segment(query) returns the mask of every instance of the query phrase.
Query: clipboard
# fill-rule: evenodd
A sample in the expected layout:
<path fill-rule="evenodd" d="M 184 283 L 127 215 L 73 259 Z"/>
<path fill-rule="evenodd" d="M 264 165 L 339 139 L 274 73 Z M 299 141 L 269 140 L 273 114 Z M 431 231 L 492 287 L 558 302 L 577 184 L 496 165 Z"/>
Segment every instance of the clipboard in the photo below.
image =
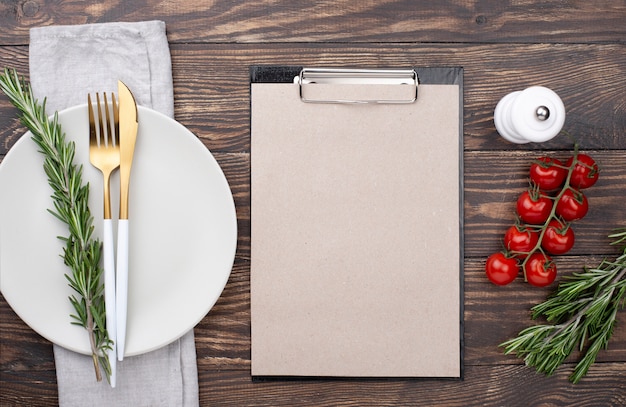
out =
<path fill-rule="evenodd" d="M 251 373 L 254 378 L 289 377 L 398 377 L 463 378 L 463 69 L 459 67 L 365 70 L 257 66 L 251 69 Z"/>

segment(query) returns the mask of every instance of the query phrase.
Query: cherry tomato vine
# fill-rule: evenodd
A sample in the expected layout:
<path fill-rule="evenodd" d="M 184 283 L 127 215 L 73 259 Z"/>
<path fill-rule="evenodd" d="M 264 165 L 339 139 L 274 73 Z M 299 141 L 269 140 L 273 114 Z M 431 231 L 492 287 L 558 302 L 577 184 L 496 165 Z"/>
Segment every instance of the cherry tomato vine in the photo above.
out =
<path fill-rule="evenodd" d="M 496 285 L 506 285 L 513 281 L 521 271 L 529 284 L 540 287 L 547 286 L 555 280 L 557 273 L 557 267 L 550 255 L 563 255 L 571 249 L 575 241 L 574 231 L 571 226 L 572 222 L 582 219 L 588 213 L 588 201 L 582 190 L 593 186 L 598 179 L 599 171 L 597 164 L 591 156 L 578 152 L 578 146 L 574 145 L 574 154 L 564 164 L 560 160 L 549 157 L 540 157 L 531 164 L 529 172 L 530 187 L 521 194 L 516 203 L 517 222 L 507 230 L 504 236 L 504 250 L 493 254 L 487 260 L 485 269 L 488 279 Z"/>

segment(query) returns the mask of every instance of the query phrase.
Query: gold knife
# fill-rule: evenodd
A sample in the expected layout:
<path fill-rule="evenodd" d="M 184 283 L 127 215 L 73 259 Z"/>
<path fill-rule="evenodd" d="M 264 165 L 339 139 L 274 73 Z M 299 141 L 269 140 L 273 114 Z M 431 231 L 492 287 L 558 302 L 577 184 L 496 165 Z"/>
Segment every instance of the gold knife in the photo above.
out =
<path fill-rule="evenodd" d="M 129 208 L 130 176 L 138 129 L 137 108 L 134 97 L 126 85 L 118 80 L 120 145 L 120 201 L 118 229 L 117 267 L 116 286 L 117 357 L 119 361 L 123 360 L 125 347 L 127 312 L 128 281 L 129 245 Z"/>

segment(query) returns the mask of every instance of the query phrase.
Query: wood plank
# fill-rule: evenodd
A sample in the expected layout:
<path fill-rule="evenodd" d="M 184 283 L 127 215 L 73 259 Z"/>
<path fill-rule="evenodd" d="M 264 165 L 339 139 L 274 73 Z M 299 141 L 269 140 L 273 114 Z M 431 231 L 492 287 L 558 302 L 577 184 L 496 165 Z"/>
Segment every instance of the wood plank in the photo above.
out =
<path fill-rule="evenodd" d="M 507 229 L 515 223 L 516 215 L 515 205 L 520 194 L 528 188 L 528 171 L 532 160 L 544 154 L 564 160 L 571 156 L 571 151 L 473 151 L 465 153 L 464 163 L 465 167 L 464 181 L 465 195 L 464 209 L 465 233 L 465 255 L 469 257 L 485 256 L 502 249 L 502 239 Z M 626 151 L 618 150 L 608 151 L 596 150 L 584 151 L 593 157 L 601 168 L 600 177 L 595 185 L 583 192 L 589 200 L 589 211 L 586 217 L 571 224 L 577 241 L 569 254 L 607 254 L 616 253 L 617 248 L 611 245 L 608 236 L 617 228 L 626 226 Z"/>
<path fill-rule="evenodd" d="M 559 270 L 556 282 L 550 286 L 542 288 L 533 287 L 524 282 L 521 274 L 514 282 L 507 286 L 501 287 L 491 284 L 487 279 L 484 272 L 485 258 L 466 259 L 464 268 L 465 284 L 464 316 L 465 324 L 465 365 L 506 364 L 522 363 L 513 356 L 505 356 L 499 344 L 514 337 L 523 329 L 529 326 L 546 322 L 542 320 L 533 321 L 530 317 L 530 309 L 547 298 L 564 276 L 582 270 L 583 265 L 594 266 L 600 262 L 601 257 L 593 256 L 571 256 L 555 259 Z M 599 353 L 598 361 L 614 361 L 626 362 L 626 313 L 622 312 L 618 316 L 618 322 L 608 349 Z M 580 356 L 577 352 L 571 356 L 569 361 L 578 361 Z"/>
<path fill-rule="evenodd" d="M 206 134 L 221 139 L 212 143 L 219 148 L 250 148 L 242 140 L 248 141 L 249 89 L 241 84 L 247 83 L 247 67 L 254 64 L 265 65 L 277 64 L 368 67 L 420 65 L 451 65 L 464 67 L 465 150 L 503 149 L 522 150 L 547 148 L 554 149 L 570 149 L 572 144 L 567 136 L 560 136 L 549 142 L 541 144 L 514 145 L 505 141 L 497 134 L 493 121 L 493 110 L 500 99 L 510 92 L 538 84 L 550 87 L 560 94 L 568 111 L 564 129 L 580 140 L 584 148 L 626 149 L 626 139 L 620 135 L 626 134 L 626 84 L 621 79 L 626 73 L 626 48 L 622 45 L 589 46 L 585 45 L 519 45 L 459 46 L 447 45 L 407 47 L 401 44 L 362 47 L 343 44 L 326 44 L 322 46 L 272 45 L 262 48 L 244 45 L 230 46 L 187 46 L 183 48 L 173 44 L 172 49 L 176 99 L 178 103 L 176 115 L 183 122 L 194 123 L 193 117 L 199 114 L 206 117 L 206 122 L 195 121 L 193 131 L 201 137 Z M 201 84 L 194 75 L 199 69 L 204 73 Z M 195 91 L 186 92 L 189 87 Z"/>
<path fill-rule="evenodd" d="M 265 381 L 251 381 L 247 371 L 215 371 L 199 363 L 199 374 L 202 381 L 213 384 L 201 389 L 200 404 L 215 406 L 314 406 L 318 407 L 343 405 L 348 406 L 440 406 L 494 405 L 503 406 L 524 406 L 547 405 L 576 406 L 595 405 L 617 406 L 626 403 L 626 371 L 621 364 L 600 363 L 584 382 L 574 385 L 567 383 L 567 370 L 560 371 L 550 378 L 546 378 L 523 366 L 473 366 L 466 369 L 465 381 L 394 379 L 351 380 L 347 379 L 327 380 Z"/>
<path fill-rule="evenodd" d="M 178 120 L 201 138 L 212 151 L 236 152 L 249 151 L 249 102 L 248 67 L 255 64 L 268 65 L 278 64 L 367 67 L 421 65 L 452 65 L 464 67 L 465 150 L 512 150 L 547 149 L 560 150 L 571 149 L 572 144 L 568 136 L 560 135 L 548 143 L 517 145 L 506 142 L 497 134 L 493 121 L 493 110 L 500 99 L 508 93 L 538 84 L 553 88 L 563 100 L 567 111 L 565 130 L 576 137 L 584 149 L 626 149 L 626 81 L 626 44 L 518 45 L 416 45 L 411 47 L 401 44 L 358 46 L 347 44 L 302 45 L 298 44 L 242 45 L 185 45 L 171 44 L 175 93 L 175 115 Z M 0 156 L 22 133 L 6 98 L 0 99 Z M 23 47 L 1 47 L 0 66 L 15 66 L 23 76 L 28 74 L 27 48 Z"/>
<path fill-rule="evenodd" d="M 539 405 L 584 406 L 591 405 L 618 406 L 626 404 L 626 371 L 620 363 L 598 363 L 585 379 L 577 385 L 571 385 L 567 380 L 570 369 L 559 370 L 554 376 L 547 378 L 523 366 L 474 366 L 466 368 L 466 377 L 464 381 L 405 379 L 339 380 L 252 381 L 247 370 L 216 370 L 199 360 L 199 380 L 210 385 L 200 387 L 200 406 L 312 406 L 318 407 L 343 405 L 348 406 L 391 406 L 428 405 L 467 406 L 469 400 L 481 405 Z M 2 405 L 10 406 L 47 407 L 58 406 L 56 384 L 37 383 L 35 387 L 27 382 L 11 382 L 11 386 L 2 387 Z"/>
<path fill-rule="evenodd" d="M 343 0 L 308 2 L 279 2 L 267 0 L 254 2 L 237 2 L 226 0 L 206 2 L 184 2 L 149 0 L 138 2 L 109 2 L 85 7 L 82 3 L 50 0 L 0 2 L 0 45 L 28 44 L 28 29 L 36 26 L 93 23 L 112 21 L 136 21 L 158 19 L 167 22 L 170 41 L 179 43 L 202 42 L 220 43 L 293 42 L 401 42 L 405 43 L 428 42 L 467 42 L 504 43 L 508 42 L 575 43 L 623 42 L 625 36 L 626 6 L 623 1 L 565 2 L 551 2 L 528 0 L 504 3 L 498 0 L 474 1 L 450 0 L 441 1 L 433 0 L 417 2 L 408 0 L 355 1 Z"/>
<path fill-rule="evenodd" d="M 0 295 L 0 331 L 2 335 L 0 342 L 0 405 L 5 406 L 45 405 L 47 406 L 58 405 L 56 375 L 51 344 L 36 333 L 23 322 L 19 318 L 8 305 L 2 295 Z"/>

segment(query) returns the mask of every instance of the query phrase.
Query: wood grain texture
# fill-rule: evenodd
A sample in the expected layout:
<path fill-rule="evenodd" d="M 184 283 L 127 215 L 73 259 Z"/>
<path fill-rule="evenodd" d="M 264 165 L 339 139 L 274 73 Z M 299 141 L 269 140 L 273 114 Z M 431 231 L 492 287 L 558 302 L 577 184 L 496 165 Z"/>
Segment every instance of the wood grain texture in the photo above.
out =
<path fill-rule="evenodd" d="M 175 73 L 175 82 L 184 86 L 175 90 L 179 104 L 176 113 L 178 119 L 186 123 L 188 114 L 205 114 L 207 127 L 194 129 L 201 137 L 206 132 L 229 136 L 223 131 L 232 132 L 233 139 L 222 140 L 230 143 L 217 148 L 250 147 L 239 143 L 248 139 L 247 119 L 249 115 L 248 89 L 240 85 L 248 79 L 247 67 L 254 64 L 265 65 L 284 64 L 352 67 L 440 65 L 464 66 L 465 137 L 465 150 L 547 148 L 562 149 L 571 147 L 571 142 L 565 137 L 559 137 L 546 144 L 514 146 L 499 137 L 493 124 L 493 110 L 499 99 L 510 92 L 538 84 L 550 87 L 560 94 L 568 112 L 564 129 L 579 139 L 585 148 L 626 149 L 626 139 L 620 135 L 626 134 L 626 85 L 621 79 L 626 73 L 626 45 L 519 45 L 513 48 L 508 45 L 474 45 L 424 44 L 408 46 L 400 44 L 354 45 L 350 44 L 276 45 L 260 46 L 221 45 L 172 45 Z M 198 95 L 196 73 L 199 69 L 203 72 L 206 90 Z M 188 93 L 189 88 L 196 90 Z"/>
<path fill-rule="evenodd" d="M 215 373 L 210 369 L 202 369 L 201 380 L 208 381 L 219 379 L 215 386 L 203 390 L 200 395 L 201 405 L 220 406 L 305 406 L 328 407 L 340 405 L 357 407 L 370 406 L 455 406 L 482 405 L 505 406 L 583 406 L 596 405 L 619 406 L 626 402 L 626 371 L 616 363 L 599 364 L 597 370 L 589 375 L 590 381 L 577 385 L 562 386 L 568 374 L 562 371 L 550 378 L 545 378 L 522 366 L 499 366 L 495 367 L 473 366 L 467 368 L 465 381 L 381 379 L 356 381 L 352 380 L 307 380 L 291 382 L 279 381 L 252 382 L 245 372 L 233 371 Z M 602 402 L 598 402 L 596 394 L 606 394 Z M 480 395 L 480 399 L 468 400 L 470 394 Z M 514 393 L 507 390 L 515 387 Z"/>
<path fill-rule="evenodd" d="M 543 154 L 565 160 L 571 156 L 571 152 L 556 152 L 547 150 L 542 152 L 522 151 L 511 152 L 481 151 L 466 152 L 464 161 L 465 167 L 464 183 L 465 193 L 464 207 L 465 225 L 465 255 L 470 257 L 485 256 L 502 248 L 502 238 L 506 230 L 514 223 L 516 218 L 515 205 L 520 194 L 528 188 L 528 172 L 531 161 Z M 583 192 L 589 199 L 589 212 L 585 218 L 572 223 L 576 238 L 576 242 L 569 254 L 610 254 L 616 252 L 616 248 L 609 245 L 610 240 L 607 236 L 616 228 L 626 226 L 626 152 L 619 150 L 614 151 L 594 150 L 586 152 L 595 158 L 602 171 L 597 183 Z"/>
<path fill-rule="evenodd" d="M 373 67 L 384 66 L 452 65 L 464 67 L 465 150 L 507 150 L 527 151 L 531 149 L 571 149 L 571 141 L 563 135 L 543 144 L 514 145 L 505 141 L 497 134 L 493 122 L 493 109 L 503 95 L 534 85 L 548 86 L 556 91 L 564 101 L 567 113 L 564 129 L 578 139 L 583 149 L 611 149 L 626 150 L 626 78 L 626 44 L 573 45 L 528 44 L 512 46 L 506 44 L 484 45 L 421 44 L 417 45 L 388 44 L 355 45 L 345 44 L 285 44 L 251 45 L 171 44 L 175 90 L 175 114 L 177 119 L 200 137 L 212 151 L 242 152 L 249 151 L 249 102 L 248 67 L 252 65 L 304 65 Z M 0 155 L 22 134 L 7 100 L 0 98 Z M 27 47 L 3 47 L 0 62 L 4 66 L 15 66 L 23 75 L 28 76 Z"/>
<path fill-rule="evenodd" d="M 185 2 L 146 0 L 88 3 L 53 0 L 7 0 L 0 2 L 0 67 L 13 66 L 28 78 L 28 28 L 42 25 L 161 19 L 166 21 L 172 56 L 176 118 L 198 136 L 219 162 L 230 184 L 236 204 L 239 236 L 234 268 L 224 292 L 212 310 L 195 328 L 201 405 L 250 406 L 391 406 L 430 405 L 617 406 L 626 404 L 626 312 L 621 312 L 608 350 L 602 352 L 587 378 L 575 386 L 566 381 L 579 355 L 573 355 L 551 379 L 537 374 L 513 356 L 505 356 L 497 345 L 532 323 L 529 308 L 547 297 L 552 287 L 536 290 L 520 280 L 501 288 L 491 285 L 484 276 L 484 259 L 499 247 L 503 233 L 514 218 L 514 202 L 526 185 L 526 172 L 531 160 L 542 153 L 564 158 L 571 154 L 572 142 L 563 135 L 545 144 L 513 145 L 500 139 L 493 124 L 493 110 L 500 97 L 531 85 L 546 85 L 561 95 L 567 110 L 565 129 L 579 140 L 582 149 L 591 153 L 603 168 L 600 181 L 588 191 L 591 208 L 587 217 L 573 225 L 578 241 L 570 254 L 556 258 L 560 276 L 597 264 L 603 257 L 616 254 L 606 236 L 613 227 L 626 226 L 626 30 L 626 1 L 429 1 L 391 0 L 352 2 L 344 1 L 237 1 Z M 248 67 L 255 64 L 372 67 L 443 65 L 464 67 L 464 351 L 465 381 L 372 379 L 253 381 L 250 375 L 250 115 Z M 0 296 L 0 406 L 53 406 L 58 404 L 52 346 L 22 322 Z M 0 95 L 0 160 L 24 131 L 7 99 Z"/>
<path fill-rule="evenodd" d="M 262 42 L 347 42 L 360 43 L 399 42 L 405 43 L 426 42 L 475 42 L 578 43 L 625 42 L 626 3 L 622 0 L 582 1 L 552 1 L 526 0 L 511 2 L 496 0 L 433 0 L 416 2 L 411 0 L 352 1 L 348 0 L 298 1 L 284 1 L 266 0 L 250 2 L 223 0 L 200 2 L 181 2 L 173 0 L 142 0 L 87 4 L 57 0 L 6 0 L 0 3 L 0 44 L 28 44 L 28 28 L 35 26 L 160 19 L 168 24 L 171 42 L 253 43 Z"/>

